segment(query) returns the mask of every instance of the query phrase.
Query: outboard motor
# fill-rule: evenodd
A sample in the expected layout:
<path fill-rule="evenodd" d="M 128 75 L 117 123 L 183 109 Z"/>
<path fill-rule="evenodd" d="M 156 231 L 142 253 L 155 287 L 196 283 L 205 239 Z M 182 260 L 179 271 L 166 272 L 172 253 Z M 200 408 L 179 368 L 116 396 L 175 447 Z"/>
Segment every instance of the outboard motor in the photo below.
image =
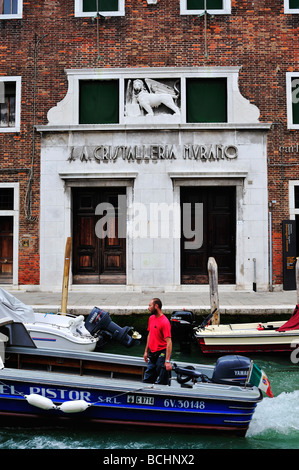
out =
<path fill-rule="evenodd" d="M 234 355 L 228 355 L 218 358 L 216 363 L 212 378 L 213 382 L 221 384 L 232 385 L 244 386 L 247 378 L 251 362 L 250 359 L 244 356 Z"/>
<path fill-rule="evenodd" d="M 215 366 L 212 377 L 208 377 L 199 370 L 196 370 L 193 365 L 182 368 L 173 363 L 173 369 L 177 376 L 177 381 L 183 386 L 189 382 L 195 383 L 198 382 L 210 382 L 227 385 L 245 386 L 251 362 L 249 358 L 243 356 L 233 355 L 226 355 L 228 356 L 223 356 L 218 359 Z"/>
<path fill-rule="evenodd" d="M 134 345 L 141 337 L 141 336 L 138 332 L 134 332 L 130 335 L 129 333 L 132 331 L 132 327 L 120 327 L 115 323 L 111 319 L 109 313 L 96 307 L 94 307 L 85 322 L 85 326 L 91 335 L 95 337 L 101 337 L 102 342 L 106 340 L 112 339 L 117 341 L 126 347 L 130 347 Z"/>
<path fill-rule="evenodd" d="M 177 340 L 180 344 L 181 349 L 190 347 L 193 338 L 194 318 L 194 314 L 190 311 L 181 310 L 179 311 L 174 311 L 170 317 L 171 331 L 172 336 L 173 340 Z"/>

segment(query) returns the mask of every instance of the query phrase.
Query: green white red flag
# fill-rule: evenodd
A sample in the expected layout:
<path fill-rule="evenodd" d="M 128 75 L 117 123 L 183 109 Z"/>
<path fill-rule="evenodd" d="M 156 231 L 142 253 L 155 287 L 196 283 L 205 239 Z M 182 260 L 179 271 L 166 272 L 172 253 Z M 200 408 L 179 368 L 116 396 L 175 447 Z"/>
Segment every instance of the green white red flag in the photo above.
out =
<path fill-rule="evenodd" d="M 257 387 L 261 390 L 265 392 L 269 397 L 273 398 L 273 394 L 271 390 L 270 383 L 265 373 L 256 366 L 252 360 L 248 375 L 247 383 L 249 383 Z"/>

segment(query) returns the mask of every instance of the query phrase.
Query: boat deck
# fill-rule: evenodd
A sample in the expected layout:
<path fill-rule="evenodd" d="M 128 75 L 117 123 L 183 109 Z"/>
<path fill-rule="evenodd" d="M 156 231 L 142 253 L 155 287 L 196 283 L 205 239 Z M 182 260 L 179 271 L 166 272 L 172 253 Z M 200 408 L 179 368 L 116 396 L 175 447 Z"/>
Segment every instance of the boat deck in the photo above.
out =
<path fill-rule="evenodd" d="M 171 385 L 150 384 L 142 383 L 141 379 L 135 379 L 124 377 L 112 378 L 93 376 L 94 375 L 83 376 L 67 373 L 19 369 L 16 374 L 16 369 L 5 368 L 0 371 L 0 384 L 9 381 L 22 384 L 24 382 L 42 387 L 66 387 L 82 389 L 91 389 L 94 391 L 109 390 L 114 392 L 125 393 L 135 393 L 168 396 L 180 396 L 189 398 L 217 400 L 221 399 L 230 400 L 241 400 L 245 399 L 251 401 L 250 398 L 255 401 L 259 395 L 258 388 L 255 395 L 251 387 L 246 387 L 230 386 L 213 383 L 206 383 L 200 382 L 188 387 L 183 386 L 177 382 L 176 377 L 172 377 Z"/>
<path fill-rule="evenodd" d="M 213 399 L 215 395 L 219 400 L 219 394 L 227 399 L 230 395 L 234 399 L 244 399 L 249 389 L 252 391 L 251 387 L 225 386 L 214 383 L 199 382 L 195 384 L 183 385 L 176 380 L 176 374 L 172 371 L 171 385 L 146 384 L 142 382 L 143 375 L 146 365 L 142 358 L 131 356 L 127 356 L 105 353 L 97 353 L 69 351 L 60 351 L 59 358 L 53 350 L 12 347 L 7 347 L 6 354 L 8 359 L 5 363 L 5 368 L 0 371 L 0 380 L 10 379 L 21 382 L 27 381 L 44 385 L 67 386 L 97 389 L 123 390 L 136 391 L 143 393 L 149 393 L 168 395 L 178 395 Z M 191 365 L 198 371 L 211 379 L 215 366 L 202 364 L 188 364 L 181 362 L 177 362 L 178 366 L 185 368 Z"/>
<path fill-rule="evenodd" d="M 131 356 L 120 356 L 113 354 L 94 352 L 86 352 L 69 350 L 61 350 L 58 355 L 55 350 L 38 348 L 34 349 L 13 346 L 15 347 L 6 347 L 6 365 L 17 369 L 34 368 L 38 367 L 53 371 L 58 370 L 62 371 L 69 370 L 76 374 L 82 375 L 90 373 L 106 373 L 112 378 L 118 374 L 123 374 L 137 376 L 142 380 L 146 365 L 142 358 Z"/>

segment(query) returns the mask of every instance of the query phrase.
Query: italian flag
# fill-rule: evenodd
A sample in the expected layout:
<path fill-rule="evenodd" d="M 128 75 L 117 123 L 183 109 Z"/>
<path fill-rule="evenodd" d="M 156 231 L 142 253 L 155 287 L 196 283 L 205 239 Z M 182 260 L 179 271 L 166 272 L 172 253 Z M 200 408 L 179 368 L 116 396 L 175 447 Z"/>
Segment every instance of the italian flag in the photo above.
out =
<path fill-rule="evenodd" d="M 270 383 L 265 373 L 256 366 L 252 360 L 248 375 L 248 383 L 257 387 L 261 390 L 265 392 L 269 397 L 273 398 L 273 394 L 271 390 Z"/>

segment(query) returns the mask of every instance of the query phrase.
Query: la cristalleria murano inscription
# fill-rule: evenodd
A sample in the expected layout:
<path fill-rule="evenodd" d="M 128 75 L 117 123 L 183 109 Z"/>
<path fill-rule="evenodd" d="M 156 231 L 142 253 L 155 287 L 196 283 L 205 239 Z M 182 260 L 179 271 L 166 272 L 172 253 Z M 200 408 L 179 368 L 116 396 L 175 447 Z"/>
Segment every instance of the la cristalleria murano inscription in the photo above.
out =
<path fill-rule="evenodd" d="M 94 161 L 98 163 L 102 163 L 115 162 L 120 159 L 130 162 L 149 162 L 151 161 L 156 162 L 160 160 L 173 160 L 180 159 L 187 160 L 210 161 L 230 160 L 238 158 L 238 148 L 233 145 L 226 145 L 216 144 L 212 145 L 190 144 L 181 146 L 153 144 L 154 145 L 116 145 L 118 146 L 107 145 L 71 147 L 68 159 L 69 162 L 80 161 L 85 162 Z"/>

